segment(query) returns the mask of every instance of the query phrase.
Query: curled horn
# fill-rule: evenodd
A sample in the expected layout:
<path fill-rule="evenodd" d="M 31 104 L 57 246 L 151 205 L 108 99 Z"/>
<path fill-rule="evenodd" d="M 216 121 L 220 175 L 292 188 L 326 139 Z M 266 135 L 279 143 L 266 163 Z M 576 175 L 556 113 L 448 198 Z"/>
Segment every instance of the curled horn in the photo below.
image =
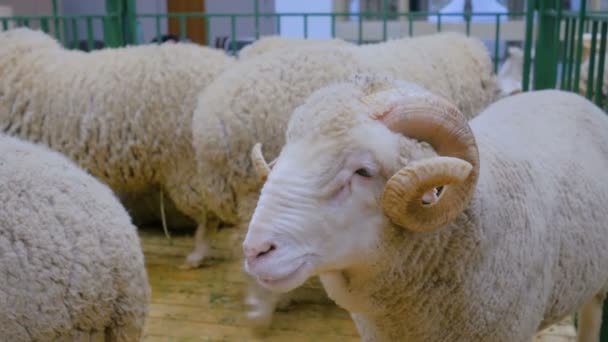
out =
<path fill-rule="evenodd" d="M 255 171 L 258 176 L 262 182 L 265 182 L 272 167 L 276 161 L 276 159 L 271 162 L 270 164 L 266 162 L 261 149 L 262 146 L 261 143 L 256 143 L 252 149 L 251 154 L 251 160 Z"/>
<path fill-rule="evenodd" d="M 391 130 L 411 138 L 431 144 L 439 156 L 410 163 L 394 174 L 387 182 L 381 200 L 383 210 L 390 220 L 397 225 L 416 232 L 427 232 L 435 230 L 455 219 L 468 205 L 474 192 L 479 173 L 479 159 L 476 141 L 464 115 L 455 107 L 445 100 L 428 92 L 412 88 L 395 88 L 366 96 L 363 101 L 372 107 L 371 117 L 382 122 Z M 439 193 L 434 202 L 429 203 L 422 199 L 428 192 Z"/>

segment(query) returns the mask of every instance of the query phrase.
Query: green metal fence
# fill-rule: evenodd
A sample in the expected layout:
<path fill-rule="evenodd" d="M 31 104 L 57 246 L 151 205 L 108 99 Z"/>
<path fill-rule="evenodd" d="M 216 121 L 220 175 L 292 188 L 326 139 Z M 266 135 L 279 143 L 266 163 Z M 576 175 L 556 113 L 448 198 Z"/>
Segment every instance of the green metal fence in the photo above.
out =
<path fill-rule="evenodd" d="M 230 22 L 229 42 L 225 49 L 235 55 L 240 47 L 237 34 L 237 22 L 247 19 L 254 21 L 254 39 L 261 37 L 260 19 L 273 18 L 278 33 L 281 29 L 281 18 L 301 18 L 303 27 L 303 38 L 309 38 L 309 21 L 315 18 L 326 18 L 330 20 L 331 36 L 344 38 L 344 32 L 338 33 L 339 28 L 349 23 L 356 33 L 348 35 L 347 39 L 359 44 L 403 36 L 412 36 L 444 31 L 459 31 L 493 42 L 488 46 L 497 72 L 504 55 L 502 51 L 507 43 L 524 44 L 524 58 L 522 88 L 526 90 L 532 89 L 559 88 L 581 93 L 605 108 L 608 103 L 605 99 L 608 86 L 604 81 L 606 63 L 605 59 L 608 24 L 608 13 L 586 11 L 586 1 L 581 1 L 581 10 L 577 12 L 563 10 L 559 0 L 529 0 L 526 12 L 512 13 L 453 13 L 423 12 L 389 13 L 387 1 L 383 1 L 382 12 L 327 13 L 264 13 L 259 11 L 258 0 L 254 0 L 254 13 L 138 13 L 134 0 L 106 0 L 106 13 L 102 15 L 90 15 L 68 16 L 58 14 L 55 0 L 53 15 L 0 18 L 0 27 L 4 30 L 16 26 L 26 26 L 38 28 L 54 36 L 68 48 L 77 48 L 85 50 L 145 43 L 137 36 L 141 21 L 153 21 L 155 40 L 159 42 L 162 34 L 161 23 L 173 19 L 179 21 L 179 35 L 182 39 L 188 37 L 187 19 L 199 18 L 205 21 L 207 42 L 211 42 L 214 34 L 210 21 L 221 19 Z M 588 61 L 583 58 L 584 33 L 590 35 L 590 51 Z M 461 18 L 462 23 L 456 25 L 448 20 L 455 17 Z M 487 18 L 484 23 L 477 22 L 475 18 Z M 102 35 L 101 42 L 94 38 Z M 345 22 L 343 18 L 355 18 Z M 435 18 L 432 24 L 428 18 Z M 580 67 L 584 64 L 586 69 Z"/>
<path fill-rule="evenodd" d="M 561 9 L 561 1 L 551 0 L 543 0 L 531 5 L 528 10 L 536 13 L 538 21 L 538 35 L 535 41 L 528 36 L 526 40 L 524 75 L 523 87 L 528 90 L 529 77 L 533 76 L 533 89 L 557 88 L 577 92 L 592 100 L 598 105 L 605 109 L 608 104 L 606 100 L 608 83 L 604 82 L 606 62 L 606 43 L 608 28 L 608 12 L 595 12 L 587 11 L 585 1 L 581 1 L 581 9 L 577 12 Z M 583 55 L 586 40 L 583 38 L 588 34 L 591 39 L 587 40 L 589 47 L 587 56 Z M 532 46 L 535 46 L 536 55 L 534 61 L 530 58 Z M 528 22 L 532 21 L 532 15 L 528 15 Z M 530 72 L 533 65 L 534 71 Z"/>
<path fill-rule="evenodd" d="M 60 15 L 52 16 L 48 16 L 17 16 L 0 18 L 0 27 L 4 30 L 14 27 L 26 26 L 39 29 L 54 36 L 65 46 L 69 48 L 77 48 L 78 42 L 82 41 L 86 42 L 86 48 L 90 50 L 94 49 L 94 35 L 96 31 L 102 30 L 106 38 L 105 43 L 106 46 L 121 46 L 120 40 L 116 42 L 112 41 L 120 34 L 116 29 L 115 21 L 121 20 L 118 17 L 110 15 L 94 15 L 66 16 Z M 87 34 L 80 38 L 79 29 L 79 28 L 85 25 Z"/>
<path fill-rule="evenodd" d="M 103 47 L 114 47 L 143 43 L 138 37 L 139 22 L 143 20 L 153 20 L 155 41 L 161 42 L 161 22 L 176 18 L 179 23 L 179 37 L 188 38 L 187 18 L 204 18 L 208 43 L 212 41 L 213 33 L 209 24 L 211 20 L 218 19 L 228 20 L 230 24 L 230 42 L 227 48 L 229 53 L 236 54 L 238 49 L 237 24 L 240 20 L 253 19 L 255 40 L 261 37 L 260 18 L 271 18 L 275 19 L 276 31 L 281 32 L 281 18 L 302 18 L 303 38 L 309 38 L 309 21 L 314 18 L 330 18 L 331 37 L 339 36 L 338 28 L 344 23 L 343 18 L 355 18 L 356 33 L 347 39 L 360 44 L 372 41 L 382 41 L 400 36 L 412 36 L 456 29 L 458 25 L 449 22 L 450 18 L 461 17 L 464 23 L 463 33 L 493 41 L 493 46 L 488 47 L 497 71 L 503 56 L 499 47 L 507 42 L 523 43 L 524 57 L 522 83 L 522 90 L 556 88 L 581 93 L 606 110 L 608 103 L 608 83 L 603 80 L 607 77 L 606 47 L 608 35 L 608 12 L 593 12 L 586 9 L 586 1 L 581 1 L 581 9 L 577 13 L 563 8 L 560 0 L 528 0 L 526 12 L 510 13 L 453 13 L 423 12 L 389 13 L 387 1 L 383 1 L 382 12 L 332 13 L 264 13 L 259 11 L 258 0 L 254 0 L 254 13 L 138 13 L 134 0 L 106 0 L 106 13 L 102 15 L 89 15 L 67 16 L 58 14 L 57 2 L 53 0 L 53 14 L 46 16 L 26 16 L 0 17 L 0 30 L 6 30 L 17 25 L 38 28 L 55 37 L 67 48 L 76 48 L 89 51 Z M 608 324 L 603 324 L 601 341 L 608 342 Z M 604 322 L 608 322 L 608 305 L 604 306 Z M 103 36 L 102 45 L 94 39 L 98 32 Z M 585 54 L 585 38 L 588 34 L 589 52 Z M 491 19 L 481 24 L 474 19 L 479 17 Z M 427 22 L 427 18 L 436 18 L 434 23 Z M 367 30 L 375 26 L 375 35 Z M 81 37 L 79 32 L 83 28 L 86 33 Z M 520 23 L 524 30 L 517 31 Z"/>

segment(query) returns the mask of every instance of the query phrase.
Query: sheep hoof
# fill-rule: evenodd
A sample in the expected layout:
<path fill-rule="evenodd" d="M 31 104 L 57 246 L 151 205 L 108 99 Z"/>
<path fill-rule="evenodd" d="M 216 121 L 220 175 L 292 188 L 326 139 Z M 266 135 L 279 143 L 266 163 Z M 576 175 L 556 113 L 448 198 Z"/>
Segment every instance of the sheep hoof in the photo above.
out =
<path fill-rule="evenodd" d="M 247 311 L 246 315 L 249 325 L 254 328 L 261 329 L 265 329 L 271 326 L 273 316 L 273 312 L 269 312 L 264 308 L 258 307 Z"/>

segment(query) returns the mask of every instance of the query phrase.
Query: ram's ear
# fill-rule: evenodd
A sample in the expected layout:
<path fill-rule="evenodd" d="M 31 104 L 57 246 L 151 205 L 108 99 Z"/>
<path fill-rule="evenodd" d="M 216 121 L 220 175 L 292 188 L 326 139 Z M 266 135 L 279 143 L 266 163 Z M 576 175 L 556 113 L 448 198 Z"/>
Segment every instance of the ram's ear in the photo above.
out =
<path fill-rule="evenodd" d="M 276 158 L 268 164 L 263 155 L 261 148 L 262 147 L 261 143 L 256 143 L 253 148 L 251 152 L 251 160 L 255 171 L 257 175 L 261 182 L 265 182 L 272 167 L 276 162 Z"/>

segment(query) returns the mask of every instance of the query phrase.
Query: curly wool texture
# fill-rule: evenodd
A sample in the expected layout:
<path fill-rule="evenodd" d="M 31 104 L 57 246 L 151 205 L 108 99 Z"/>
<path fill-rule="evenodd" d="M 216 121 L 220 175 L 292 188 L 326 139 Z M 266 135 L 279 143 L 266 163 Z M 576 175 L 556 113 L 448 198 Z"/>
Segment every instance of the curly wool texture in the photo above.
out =
<path fill-rule="evenodd" d="M 251 44 L 247 45 L 239 51 L 238 56 L 239 60 L 243 60 L 255 57 L 272 51 L 272 52 L 284 49 L 297 48 L 304 46 L 347 46 L 352 44 L 344 40 L 338 38 L 326 39 L 313 39 L 297 38 L 277 36 L 267 36 L 259 39 Z"/>
<path fill-rule="evenodd" d="M 141 338 L 147 313 L 150 291 L 139 239 L 127 213 L 110 189 L 78 167 L 64 156 L 43 146 L 0 135 L 0 201 L 4 207 L 0 214 L 0 336 L 7 341 L 49 341 L 106 338 L 112 341 L 137 341 Z"/>
<path fill-rule="evenodd" d="M 348 204 L 332 206 L 325 196 L 315 196 L 322 190 L 323 176 L 334 177 L 338 171 L 324 173 L 320 170 L 343 170 L 343 160 L 332 157 L 370 146 L 367 141 L 380 141 L 390 130 L 372 130 L 378 123 L 371 120 L 368 112 L 355 105 L 334 112 L 337 103 L 356 103 L 362 88 L 343 84 L 320 90 L 293 114 L 288 131 L 286 146 L 265 186 L 267 191 L 258 206 L 250 240 L 281 242 L 285 250 L 301 252 L 265 255 L 264 259 L 271 268 L 280 268 L 298 259 L 298 253 L 315 255 L 321 278 L 328 294 L 341 306 L 351 312 L 363 341 L 446 341 L 461 342 L 492 341 L 529 342 L 536 332 L 558 322 L 591 302 L 600 310 L 602 298 L 608 287 L 608 183 L 603 182 L 608 163 L 608 115 L 589 101 L 573 93 L 551 90 L 522 93 L 497 101 L 469 123 L 479 150 L 480 174 L 472 199 L 458 217 L 433 232 L 419 233 L 393 224 L 383 213 L 379 199 L 387 180 L 407 164 L 399 156 L 411 154 L 411 161 L 432 158 L 438 154 L 430 144 L 434 138 L 429 136 L 422 141 L 403 136 L 392 147 L 374 152 L 378 169 L 383 169 L 375 191 L 352 191 L 352 197 L 342 203 L 361 203 L 354 207 Z M 349 248 L 350 261 L 336 263 L 333 251 Z M 316 165 L 299 173 L 287 165 L 303 165 L 299 162 Z M 374 218 L 351 230 L 348 224 L 366 217 Z M 318 152 L 314 157 L 306 156 L 306 149 Z M 355 134 L 362 131 L 376 132 L 368 135 Z M 331 236 L 329 241 L 318 237 L 324 234 Z M 601 320 L 601 312 L 592 312 Z M 352 236 L 361 232 L 361 238 Z"/>
<path fill-rule="evenodd" d="M 63 153 L 117 192 L 135 192 L 155 190 L 162 187 L 175 204 L 178 210 L 196 221 L 203 211 L 199 182 L 191 139 L 191 124 L 197 96 L 216 76 L 236 61 L 223 52 L 187 43 L 169 43 L 100 50 L 88 53 L 63 49 L 54 39 L 41 32 L 22 28 L 0 33 L 0 130 L 10 135 L 41 143 Z"/>
<path fill-rule="evenodd" d="M 284 143 L 287 123 L 293 110 L 318 88 L 349 77 L 356 73 L 382 73 L 417 83 L 453 102 L 470 118 L 493 101 L 498 93 L 491 60 L 487 51 L 480 41 L 455 33 L 442 33 L 416 38 L 409 38 L 362 46 L 307 46 L 272 52 L 240 62 L 219 77 L 201 93 L 193 120 L 193 140 L 200 172 L 204 175 L 203 197 L 209 200 L 208 207 L 224 221 L 247 223 L 254 207 L 261 184 L 255 174 L 249 156 L 254 143 L 261 142 L 265 156 L 270 161 L 276 157 Z"/>
<path fill-rule="evenodd" d="M 365 341 L 405 339 L 416 341 L 529 341 L 534 333 L 558 322 L 599 293 L 608 291 L 608 228 L 607 224 L 608 186 L 601 180 L 608 165 L 608 119 L 602 111 L 578 95 L 551 90 L 546 90 L 507 97 L 493 104 L 470 123 L 479 147 L 481 169 L 476 193 L 468 208 L 454 221 L 432 235 L 415 235 L 396 227 L 386 230 L 378 260 L 370 260 L 369 268 L 376 271 L 366 275 L 347 272 L 350 283 L 338 291 L 366 303 L 377 310 L 354 313 L 353 317 Z"/>

